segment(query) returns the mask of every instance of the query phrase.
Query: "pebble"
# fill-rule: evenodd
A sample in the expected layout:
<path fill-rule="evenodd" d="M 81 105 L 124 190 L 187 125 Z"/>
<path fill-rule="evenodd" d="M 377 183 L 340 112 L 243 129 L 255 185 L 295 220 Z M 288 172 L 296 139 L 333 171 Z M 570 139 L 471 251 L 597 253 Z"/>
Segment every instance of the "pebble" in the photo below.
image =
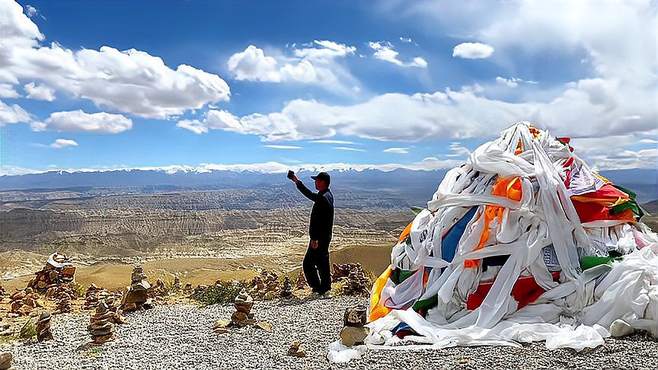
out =
<path fill-rule="evenodd" d="M 543 342 L 519 347 L 466 347 L 414 351 L 368 350 L 361 359 L 344 364 L 329 364 L 326 359 L 328 344 L 337 340 L 343 324 L 345 308 L 368 303 L 364 297 L 336 297 L 332 299 L 304 301 L 290 300 L 257 301 L 252 310 L 258 318 L 272 323 L 273 329 L 271 333 L 253 326 L 234 329 L 223 335 L 217 335 L 211 329 L 218 318 L 228 318 L 234 310 L 233 305 L 215 305 L 203 308 L 187 305 L 158 306 L 152 310 L 135 312 L 128 315 L 129 324 L 116 327 L 117 339 L 100 347 L 89 349 L 78 349 L 90 341 L 86 328 L 89 318 L 88 313 L 56 315 L 52 317 L 51 326 L 55 340 L 39 343 L 0 343 L 0 352 L 10 352 L 14 355 L 13 366 L 17 369 L 42 369 L 45 364 L 56 364 L 59 369 L 161 369 L 184 368 L 202 369 L 309 369 L 348 368 L 371 369 L 410 368 L 480 368 L 493 369 L 580 368 L 587 369 L 610 368 L 658 368 L 658 343 L 642 335 L 635 335 L 621 339 L 607 339 L 605 346 L 581 352 L 563 349 L 552 351 L 545 349 Z M 302 343 L 307 356 L 303 358 L 287 356 L 289 345 L 296 340 Z"/>

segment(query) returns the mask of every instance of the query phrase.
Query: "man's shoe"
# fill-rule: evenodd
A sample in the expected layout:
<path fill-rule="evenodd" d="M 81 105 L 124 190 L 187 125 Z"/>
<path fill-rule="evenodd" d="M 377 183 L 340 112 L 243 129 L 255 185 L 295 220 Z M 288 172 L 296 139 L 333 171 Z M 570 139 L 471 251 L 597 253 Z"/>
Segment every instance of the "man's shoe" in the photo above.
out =
<path fill-rule="evenodd" d="M 319 295 L 320 299 L 329 299 L 333 298 L 333 296 L 330 291 L 328 291 Z"/>

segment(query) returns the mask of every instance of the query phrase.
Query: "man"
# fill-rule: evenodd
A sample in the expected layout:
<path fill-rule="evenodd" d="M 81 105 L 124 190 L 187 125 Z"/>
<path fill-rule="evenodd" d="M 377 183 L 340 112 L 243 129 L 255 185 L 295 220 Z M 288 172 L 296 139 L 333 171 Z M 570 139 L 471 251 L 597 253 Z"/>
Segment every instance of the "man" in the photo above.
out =
<path fill-rule="evenodd" d="M 321 172 L 316 176 L 311 177 L 315 182 L 315 188 L 319 193 L 311 192 L 297 177 L 293 172 L 289 172 L 289 177 L 296 185 L 299 191 L 314 203 L 311 213 L 309 229 L 310 242 L 303 261 L 303 270 L 308 284 L 312 289 L 315 296 L 329 297 L 329 292 L 331 288 L 330 263 L 329 260 L 329 246 L 332 236 L 332 232 L 334 213 L 334 204 L 333 195 L 329 189 L 330 181 L 329 173 Z"/>

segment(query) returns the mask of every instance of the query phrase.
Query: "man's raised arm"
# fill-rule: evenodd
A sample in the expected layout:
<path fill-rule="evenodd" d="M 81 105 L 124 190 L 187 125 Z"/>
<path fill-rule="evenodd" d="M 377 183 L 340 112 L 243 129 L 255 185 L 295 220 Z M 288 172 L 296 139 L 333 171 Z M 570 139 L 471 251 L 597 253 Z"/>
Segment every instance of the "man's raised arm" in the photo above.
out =
<path fill-rule="evenodd" d="M 293 175 L 289 175 L 290 180 L 295 183 L 298 190 L 305 196 L 312 201 L 315 202 L 323 198 L 320 194 L 315 193 L 308 189 L 296 175 L 292 174 Z"/>

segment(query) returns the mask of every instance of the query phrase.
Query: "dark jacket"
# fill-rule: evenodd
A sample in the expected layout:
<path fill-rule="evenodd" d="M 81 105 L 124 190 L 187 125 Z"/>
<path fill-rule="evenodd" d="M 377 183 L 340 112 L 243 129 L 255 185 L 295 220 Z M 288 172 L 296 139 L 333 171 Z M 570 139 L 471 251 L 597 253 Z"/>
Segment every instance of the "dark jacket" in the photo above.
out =
<path fill-rule="evenodd" d="M 320 240 L 327 241 L 331 240 L 334 214 L 334 202 L 333 195 L 329 189 L 316 193 L 310 191 L 301 181 L 297 183 L 297 187 L 301 193 L 314 202 L 311 214 L 309 229 L 309 233 L 311 240 Z"/>

